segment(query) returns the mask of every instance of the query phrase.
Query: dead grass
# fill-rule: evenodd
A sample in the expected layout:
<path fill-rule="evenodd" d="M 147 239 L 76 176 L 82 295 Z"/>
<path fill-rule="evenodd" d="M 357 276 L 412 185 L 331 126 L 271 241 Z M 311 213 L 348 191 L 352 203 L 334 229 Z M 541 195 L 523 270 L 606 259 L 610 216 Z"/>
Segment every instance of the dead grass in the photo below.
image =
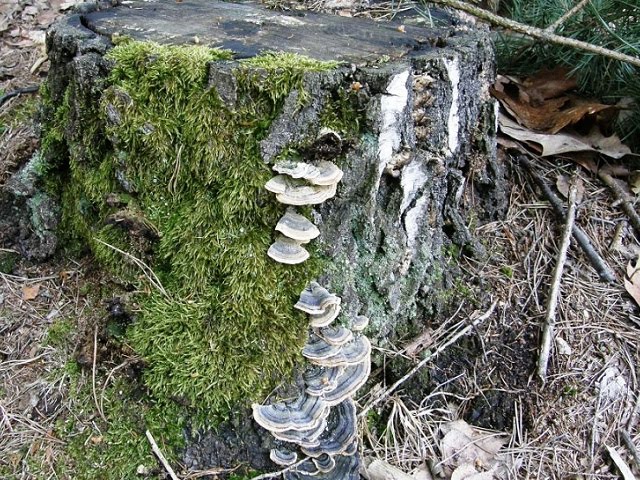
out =
<path fill-rule="evenodd" d="M 578 222 L 617 274 L 619 281 L 613 285 L 602 283 L 575 243 L 570 248 L 568 262 L 562 278 L 554 347 L 547 382 L 543 385 L 535 376 L 535 368 L 522 384 L 512 384 L 495 366 L 497 361 L 505 363 L 507 371 L 516 367 L 508 350 L 516 348 L 527 328 L 539 329 L 545 316 L 546 300 L 562 228 L 547 203 L 537 196 L 527 182 L 525 174 L 514 166 L 509 212 L 505 219 L 479 227 L 475 233 L 481 238 L 491 239 L 490 259 L 482 263 L 464 258 L 461 266 L 466 282 L 472 284 L 479 279 L 490 279 L 490 285 L 484 285 L 488 294 L 499 301 L 498 311 L 479 333 L 482 352 L 466 376 L 448 381 L 457 382 L 458 396 L 436 391 L 419 405 L 411 404 L 401 393 L 387 401 L 383 425 L 373 430 L 367 422 L 363 423 L 365 455 L 379 457 L 409 473 L 426 461 L 436 466 L 441 459 L 439 426 L 464 415 L 472 399 L 492 389 L 507 390 L 516 395 L 510 443 L 503 456 L 508 464 L 502 478 L 581 478 L 598 479 L 619 478 L 604 446 L 614 447 L 629 465 L 633 465 L 630 453 L 622 441 L 620 432 L 627 431 L 636 445 L 640 439 L 638 367 L 640 358 L 640 336 L 638 332 L 638 310 L 624 291 L 622 280 L 625 264 L 637 255 L 639 244 L 621 212 L 614 207 L 612 197 L 596 178 L 569 163 L 540 161 L 536 164 L 551 186 L 559 176 L 577 173 L 584 182 L 584 199 L 578 210 Z M 512 329 L 511 341 L 498 348 L 494 338 L 504 336 L 504 329 Z M 609 249 L 617 232 L 621 233 L 617 248 Z M 447 336 L 431 334 L 436 346 Z M 466 306 L 457 316 L 462 319 L 471 315 Z"/>

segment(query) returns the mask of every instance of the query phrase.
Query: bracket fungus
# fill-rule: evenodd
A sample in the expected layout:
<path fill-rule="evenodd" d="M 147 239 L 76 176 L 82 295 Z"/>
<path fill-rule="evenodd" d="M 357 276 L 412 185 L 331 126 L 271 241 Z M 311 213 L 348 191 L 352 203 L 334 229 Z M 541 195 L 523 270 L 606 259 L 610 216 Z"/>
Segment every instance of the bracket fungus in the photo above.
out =
<path fill-rule="evenodd" d="M 304 216 L 296 213 L 290 207 L 276 225 L 275 230 L 287 237 L 302 243 L 306 243 L 318 237 L 320 233 L 316 226 Z"/>
<path fill-rule="evenodd" d="M 284 475 L 285 479 L 355 480 L 359 478 L 358 469 L 356 408 L 352 396 L 366 382 L 371 370 L 370 356 L 371 344 L 363 334 L 355 336 L 351 330 L 341 325 L 317 328 L 312 321 L 320 316 L 337 315 L 342 299 L 315 282 L 310 282 L 301 294 L 295 307 L 307 313 L 310 319 L 309 338 L 301 353 L 310 363 L 302 376 L 305 386 L 295 401 L 264 406 L 253 405 L 256 422 L 271 432 L 276 439 L 297 445 L 302 453 L 311 458 L 294 465 Z M 364 317 L 360 317 L 353 323 L 364 328 L 368 320 Z M 281 455 L 276 459 L 281 462 Z"/>
<path fill-rule="evenodd" d="M 297 461 L 297 453 L 295 452 L 283 449 L 272 449 L 270 452 L 270 459 L 278 465 L 283 466 L 287 466 L 291 465 Z"/>
<path fill-rule="evenodd" d="M 310 255 L 308 251 L 303 247 L 299 241 L 286 237 L 283 235 L 279 235 L 274 243 L 268 248 L 267 255 L 274 260 L 280 263 L 292 265 L 301 263 L 308 259 Z"/>
<path fill-rule="evenodd" d="M 276 163 L 273 167 L 273 170 L 280 174 L 287 175 L 295 179 L 303 179 L 310 180 L 320 175 L 320 170 L 313 165 L 304 162 L 300 162 L 289 160 L 285 160 Z"/>

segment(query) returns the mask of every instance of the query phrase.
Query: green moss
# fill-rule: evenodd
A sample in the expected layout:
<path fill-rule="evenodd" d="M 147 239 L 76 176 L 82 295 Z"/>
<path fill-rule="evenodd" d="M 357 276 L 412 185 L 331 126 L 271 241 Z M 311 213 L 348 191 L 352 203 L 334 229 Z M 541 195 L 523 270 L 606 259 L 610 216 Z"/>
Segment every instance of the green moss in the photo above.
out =
<path fill-rule="evenodd" d="M 273 174 L 261 159 L 259 145 L 292 89 L 297 89 L 303 98 L 305 74 L 335 69 L 336 63 L 321 62 L 290 54 L 267 54 L 235 64 L 238 100 L 233 108 L 223 103 L 215 89 L 207 86 L 209 63 L 230 58 L 230 53 L 200 46 L 167 46 L 125 40 L 107 54 L 113 66 L 101 99 L 85 97 L 80 86 L 70 85 L 63 104 L 52 110 L 55 124 L 45 136 L 52 147 L 69 144 L 68 171 L 63 190 L 63 227 L 73 238 L 89 244 L 95 256 L 116 275 L 142 290 L 151 271 L 142 272 L 132 257 L 136 257 L 154 271 L 167 294 L 157 291 L 139 297 L 140 312 L 137 321 L 127 329 L 127 341 L 145 360 L 144 382 L 158 402 L 178 398 L 202 419 L 218 420 L 226 417 L 235 405 L 260 400 L 293 369 L 306 335 L 306 318 L 292 307 L 307 282 L 319 274 L 322 262 L 314 259 L 296 267 L 274 263 L 265 254 L 273 239 L 273 227 L 285 210 L 263 186 Z M 158 239 L 141 238 L 140 233 L 106 221 L 121 208 L 104 201 L 111 193 L 128 194 L 127 209 L 158 231 Z M 68 130 L 83 120 L 90 134 L 80 135 Z M 96 145 L 91 141 L 99 131 L 110 142 Z M 91 113 L 90 102 L 101 105 L 96 119 Z"/>
<path fill-rule="evenodd" d="M 75 322 L 68 318 L 66 319 L 60 319 L 54 322 L 49 328 L 47 332 L 46 345 L 49 345 L 58 348 L 66 346 L 71 340 L 71 335 L 75 328 Z"/>

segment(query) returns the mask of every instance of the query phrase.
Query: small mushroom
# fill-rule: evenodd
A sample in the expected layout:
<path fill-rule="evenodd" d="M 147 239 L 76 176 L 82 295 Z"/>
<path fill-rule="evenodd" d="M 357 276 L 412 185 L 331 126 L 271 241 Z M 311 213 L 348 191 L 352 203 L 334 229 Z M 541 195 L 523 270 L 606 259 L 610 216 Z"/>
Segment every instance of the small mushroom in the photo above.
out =
<path fill-rule="evenodd" d="M 267 255 L 274 260 L 280 263 L 292 265 L 301 263 L 308 259 L 310 255 L 308 251 L 301 246 L 299 241 L 286 237 L 283 235 L 279 235 L 274 243 L 268 248 Z"/>
<path fill-rule="evenodd" d="M 295 452 L 284 449 L 272 449 L 270 452 L 270 459 L 278 465 L 283 466 L 287 466 L 291 465 L 297 461 L 297 453 Z"/>
<path fill-rule="evenodd" d="M 276 163 L 273 168 L 277 173 L 287 175 L 293 178 L 310 180 L 319 176 L 321 171 L 313 165 L 304 162 L 300 162 L 289 160 L 285 160 Z"/>
<path fill-rule="evenodd" d="M 314 447 L 302 447 L 302 452 L 311 457 L 318 457 L 323 454 L 336 455 L 341 454 L 347 450 L 356 437 L 356 408 L 353 399 L 346 399 L 332 410 L 328 420 L 329 424 L 327 428 L 320 437 L 318 446 Z"/>
<path fill-rule="evenodd" d="M 363 315 L 359 315 L 352 319 L 351 325 L 351 329 L 354 331 L 358 332 L 363 330 L 368 326 L 369 322 L 369 318 Z"/>
<path fill-rule="evenodd" d="M 320 233 L 317 227 L 303 215 L 298 214 L 292 209 L 287 209 L 286 213 L 278 222 L 275 228 L 275 230 L 280 232 L 287 237 L 298 241 L 304 243 L 308 242 L 317 237 Z"/>
<path fill-rule="evenodd" d="M 357 364 L 346 366 L 338 376 L 335 388 L 322 394 L 321 397 L 331 406 L 338 404 L 348 398 L 353 396 L 358 389 L 365 383 L 370 373 L 371 365 L 370 359 L 367 357 L 364 361 Z"/>
<path fill-rule="evenodd" d="M 293 307 L 309 314 L 322 314 L 331 305 L 335 304 L 339 305 L 341 303 L 341 299 L 327 290 L 316 282 L 310 282 L 301 293 L 298 301 Z"/>
<path fill-rule="evenodd" d="M 269 405 L 265 405 L 253 404 L 252 407 L 254 420 L 262 427 L 271 432 L 282 432 L 288 430 L 305 430 L 314 428 L 324 420 L 329 412 L 329 408 L 327 404 L 319 398 L 307 395 L 302 395 L 292 402 L 282 402 Z"/>
<path fill-rule="evenodd" d="M 320 396 L 324 393 L 336 389 L 338 377 L 342 371 L 343 367 L 326 367 L 314 366 L 307 369 L 303 376 L 306 386 L 305 391 L 310 395 Z"/>
<path fill-rule="evenodd" d="M 342 326 L 328 326 L 323 328 L 319 328 L 316 332 L 318 336 L 322 338 L 325 342 L 331 345 L 340 346 L 352 340 L 353 336 L 352 331 Z M 313 321 L 312 324 L 313 327 Z"/>
<path fill-rule="evenodd" d="M 371 351 L 371 345 L 366 336 L 360 336 L 345 345 L 339 346 L 330 345 L 316 335 L 312 335 L 302 351 L 303 356 L 307 358 L 315 364 L 323 366 L 344 366 L 359 363 L 369 356 Z"/>
<path fill-rule="evenodd" d="M 332 303 L 327 306 L 323 313 L 315 314 L 309 314 L 310 324 L 313 328 L 327 327 L 337 318 L 341 311 L 341 307 L 339 303 Z"/>
<path fill-rule="evenodd" d="M 314 185 L 322 185 L 326 186 L 335 185 L 342 179 L 343 175 L 343 171 L 336 165 L 332 162 L 328 161 L 319 161 L 317 169 L 319 172 L 319 174 L 313 178 L 309 178 L 308 181 Z"/>

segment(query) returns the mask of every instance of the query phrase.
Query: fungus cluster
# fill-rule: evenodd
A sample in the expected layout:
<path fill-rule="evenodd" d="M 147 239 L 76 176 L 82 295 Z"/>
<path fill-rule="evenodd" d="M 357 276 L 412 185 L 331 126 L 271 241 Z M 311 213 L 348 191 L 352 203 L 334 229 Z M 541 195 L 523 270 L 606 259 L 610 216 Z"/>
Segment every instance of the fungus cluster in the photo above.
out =
<path fill-rule="evenodd" d="M 311 332 L 302 353 L 309 363 L 303 375 L 304 389 L 294 400 L 265 405 L 253 404 L 253 416 L 257 423 L 272 433 L 275 438 L 283 442 L 281 447 L 271 451 L 270 458 L 280 466 L 295 466 L 285 473 L 285 479 L 292 480 L 316 479 L 337 480 L 359 479 L 357 451 L 356 409 L 353 396 L 364 383 L 369 375 L 371 346 L 369 340 L 359 332 L 366 327 L 368 320 L 365 316 L 358 316 L 351 324 L 351 329 L 333 323 L 340 311 L 341 299 L 315 282 L 311 282 L 301 294 L 295 308 L 307 313 L 310 320 Z M 307 458 L 299 463 L 297 449 Z"/>
<path fill-rule="evenodd" d="M 300 264 L 309 258 L 309 253 L 302 245 L 307 243 L 319 235 L 319 229 L 309 220 L 295 211 L 295 206 L 317 205 L 333 197 L 336 193 L 337 185 L 342 178 L 343 174 L 342 170 L 333 163 L 323 159 L 314 164 L 300 161 L 284 160 L 275 164 L 272 169 L 278 173 L 266 183 L 265 188 L 276 195 L 276 199 L 283 204 L 290 206 L 275 228 L 279 234 L 266 253 L 275 261 L 286 264 Z"/>

